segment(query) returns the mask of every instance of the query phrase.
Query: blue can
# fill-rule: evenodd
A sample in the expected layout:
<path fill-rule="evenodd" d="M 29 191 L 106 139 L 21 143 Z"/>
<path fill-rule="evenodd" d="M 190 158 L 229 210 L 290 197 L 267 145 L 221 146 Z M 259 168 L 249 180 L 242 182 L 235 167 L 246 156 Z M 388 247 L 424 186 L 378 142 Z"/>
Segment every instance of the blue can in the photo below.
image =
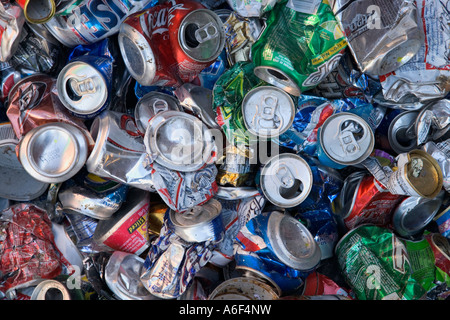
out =
<path fill-rule="evenodd" d="M 256 270 L 257 273 L 261 273 L 278 285 L 278 286 L 284 294 L 291 293 L 300 288 L 304 282 L 304 279 L 319 265 L 321 258 L 321 252 L 318 245 L 309 231 L 300 221 L 289 214 L 276 211 L 264 212 L 250 220 L 241 230 L 236 237 L 239 247 L 235 256 L 236 268 Z"/>

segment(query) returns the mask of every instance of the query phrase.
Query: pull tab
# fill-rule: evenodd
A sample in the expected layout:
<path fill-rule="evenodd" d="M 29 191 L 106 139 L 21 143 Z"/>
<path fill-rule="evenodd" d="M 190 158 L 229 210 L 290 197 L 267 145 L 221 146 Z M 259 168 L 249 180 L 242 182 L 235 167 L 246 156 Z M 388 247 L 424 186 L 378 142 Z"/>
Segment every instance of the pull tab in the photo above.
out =
<path fill-rule="evenodd" d="M 278 105 L 278 97 L 271 95 L 264 95 L 261 99 L 261 107 L 255 115 L 253 121 L 253 125 L 257 116 L 258 126 L 265 129 L 277 129 L 281 127 L 282 123 L 280 117 L 276 116 L 276 112 Z"/>
<path fill-rule="evenodd" d="M 348 130 L 344 131 L 340 131 L 342 132 L 339 134 L 339 139 L 341 143 L 341 145 L 343 149 L 346 154 L 351 154 L 356 152 L 359 151 L 360 147 L 355 138 L 352 132 Z"/>
<path fill-rule="evenodd" d="M 290 188 L 294 186 L 296 180 L 291 171 L 285 166 L 281 166 L 276 172 L 275 176 L 276 176 L 280 183 L 280 186 L 284 188 Z"/>
<path fill-rule="evenodd" d="M 207 24 L 200 28 L 195 31 L 195 38 L 199 43 L 203 43 L 214 38 L 218 37 L 219 33 L 216 26 L 211 22 Z"/>
<path fill-rule="evenodd" d="M 80 81 L 75 79 L 76 78 L 72 78 L 69 80 L 71 88 L 78 96 L 82 96 L 86 94 L 91 94 L 96 92 L 95 84 L 92 78 L 87 78 L 83 80 Z"/>
<path fill-rule="evenodd" d="M 154 101 L 153 106 L 154 113 L 155 115 L 159 113 L 160 112 L 169 110 L 168 109 L 168 104 L 165 100 L 159 99 L 158 98 Z"/>

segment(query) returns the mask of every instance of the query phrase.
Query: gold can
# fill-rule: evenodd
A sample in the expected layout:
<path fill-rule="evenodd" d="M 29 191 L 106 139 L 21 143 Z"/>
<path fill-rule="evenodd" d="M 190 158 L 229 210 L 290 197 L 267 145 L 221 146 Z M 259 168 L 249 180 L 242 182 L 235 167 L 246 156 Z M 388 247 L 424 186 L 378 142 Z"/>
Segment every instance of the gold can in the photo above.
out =
<path fill-rule="evenodd" d="M 29 23 L 38 24 L 45 23 L 49 21 L 55 14 L 56 10 L 56 5 L 54 0 L 18 0 L 16 1 L 23 9 L 25 18 Z"/>

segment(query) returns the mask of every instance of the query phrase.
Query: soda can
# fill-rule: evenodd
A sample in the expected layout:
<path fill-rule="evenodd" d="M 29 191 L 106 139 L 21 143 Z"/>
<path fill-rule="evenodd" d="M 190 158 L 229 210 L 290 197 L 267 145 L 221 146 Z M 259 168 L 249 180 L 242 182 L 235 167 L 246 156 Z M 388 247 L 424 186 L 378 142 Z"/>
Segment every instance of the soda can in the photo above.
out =
<path fill-rule="evenodd" d="M 347 46 L 347 42 L 333 14 L 327 1 L 321 1 L 317 11 L 313 14 L 295 10 L 287 6 L 287 0 L 278 2 L 272 10 L 268 13 L 266 22 L 267 26 L 262 32 L 260 36 L 252 46 L 251 54 L 255 67 L 254 71 L 257 76 L 267 82 L 282 89 L 295 96 L 299 96 L 302 92 L 310 90 L 320 83 L 338 64 L 344 50 Z"/>
<path fill-rule="evenodd" d="M 450 206 L 448 206 L 448 207 L 440 212 L 434 217 L 434 221 L 435 221 L 438 227 L 439 233 L 445 237 L 450 239 Z"/>
<path fill-rule="evenodd" d="M 174 228 L 175 232 L 179 237 L 188 242 L 220 241 L 223 237 L 225 229 L 220 214 L 222 209 L 221 202 L 213 198 L 203 205 L 196 206 L 182 213 L 170 210 L 169 214 L 169 218 Z"/>
<path fill-rule="evenodd" d="M 429 233 L 423 236 L 429 244 L 433 252 L 434 256 L 434 261 L 435 265 L 439 272 L 441 272 L 446 280 L 450 275 L 450 244 L 447 238 L 446 238 L 439 233 Z"/>
<path fill-rule="evenodd" d="M 13 86 L 22 78 L 22 74 L 14 68 L 13 68 L 9 62 L 0 62 L 1 80 L 2 78 L 0 85 L 0 101 L 5 102 L 7 99 L 9 93 Z"/>
<path fill-rule="evenodd" d="M 155 91 L 151 91 L 153 92 L 146 93 L 143 97 L 139 99 L 135 107 L 134 113 L 134 117 L 138 128 L 140 133 L 144 136 L 148 126 L 149 120 L 159 113 L 163 111 L 173 110 L 176 111 L 182 111 L 181 107 L 178 100 L 174 97 L 168 94 Z"/>
<path fill-rule="evenodd" d="M 391 223 L 393 212 L 398 205 L 405 197 L 402 195 L 392 194 L 371 175 L 363 171 L 349 175 L 345 180 L 343 187 L 338 199 L 338 204 L 337 215 L 342 221 L 347 229 L 350 230 L 364 224 L 369 224 L 386 227 Z"/>
<path fill-rule="evenodd" d="M 0 6 L 0 13 L 2 17 L 0 20 L 1 21 L 0 34 L 1 32 L 0 41 L 0 62 L 5 62 L 9 60 L 13 55 L 17 49 L 18 46 L 21 39 L 21 33 L 25 20 L 22 9 L 17 4 L 8 2 L 2 2 Z"/>
<path fill-rule="evenodd" d="M 335 169 L 341 169 L 350 165 L 356 165 L 364 161 L 373 151 L 375 144 L 375 137 L 372 129 L 366 121 L 358 115 L 346 112 L 341 112 L 328 117 L 319 129 L 317 134 L 319 142 L 318 149 L 318 157 L 321 163 Z"/>
<path fill-rule="evenodd" d="M 16 149 L 19 142 L 15 135 L 11 125 L 9 122 L 0 123 L 0 173 L 2 177 L 2 183 L 0 186 L 0 197 L 10 200 L 17 201 L 29 201 L 39 197 L 48 189 L 49 184 L 37 180 L 28 173 L 20 162 L 16 154 Z"/>
<path fill-rule="evenodd" d="M 106 264 L 104 278 L 105 276 L 105 282 L 113 293 L 122 300 L 157 300 L 157 298 L 150 293 L 144 286 L 144 284 L 140 281 L 140 277 L 144 262 L 144 260 L 135 254 L 119 251 L 115 251 L 111 256 Z"/>
<path fill-rule="evenodd" d="M 308 196 L 312 188 L 313 182 L 313 178 L 311 169 L 309 165 L 304 159 L 297 155 L 288 153 L 284 153 L 273 157 L 264 165 L 260 173 L 259 179 L 257 178 L 257 184 L 261 190 L 263 195 L 273 204 L 282 208 L 290 208 L 295 207 L 302 203 Z"/>
<path fill-rule="evenodd" d="M 217 151 L 217 146 L 214 139 L 213 132 L 200 120 L 195 116 L 179 111 L 173 111 L 170 110 L 159 113 L 150 120 L 144 138 L 144 142 L 147 153 L 153 158 L 155 162 L 169 169 L 184 172 L 192 172 L 212 163 L 216 159 Z"/>
<path fill-rule="evenodd" d="M 90 130 L 91 135 L 95 142 L 94 148 L 86 161 L 86 167 L 87 171 L 103 178 L 110 179 L 129 186 L 151 191 L 155 191 L 151 177 L 151 173 L 146 164 L 148 163 L 143 138 L 140 134 L 133 117 L 127 114 L 122 113 L 109 110 L 105 110 L 93 119 Z"/>
<path fill-rule="evenodd" d="M 255 300 L 253 301 L 262 300 L 277 300 L 279 297 L 277 293 L 272 289 L 272 287 L 257 279 L 249 277 L 239 277 L 226 280 L 219 284 L 211 293 L 208 297 L 208 300 Z"/>
<path fill-rule="evenodd" d="M 52 279 L 42 280 L 34 289 L 30 297 L 30 300 L 72 300 L 71 296 L 69 291 L 65 285 L 59 281 Z"/>
<path fill-rule="evenodd" d="M 98 220 L 78 212 L 65 209 L 61 209 L 65 218 L 66 218 L 69 223 L 65 228 L 66 232 L 70 237 L 78 250 L 83 254 L 97 253 L 103 251 L 107 251 L 110 249 L 108 247 L 99 245 L 93 241 L 93 236 L 96 228 L 98 224 Z"/>
<path fill-rule="evenodd" d="M 336 247 L 336 254 L 340 268 L 345 279 L 358 300 L 417 300 L 422 298 L 426 294 L 425 290 L 412 275 L 413 272 L 410 260 L 405 246 L 402 242 L 393 232 L 388 229 L 372 225 L 361 225 L 345 234 L 338 243 Z"/>
<path fill-rule="evenodd" d="M 158 1 L 154 0 L 125 1 L 123 0 L 96 0 L 92 1 L 88 0 L 72 0 L 61 4 L 58 8 L 58 13 L 54 15 L 52 19 L 45 23 L 46 28 L 53 34 L 55 38 L 67 47 L 72 48 L 78 45 L 84 45 L 94 43 L 117 33 L 122 22 L 129 15 L 136 12 L 155 5 Z"/>
<path fill-rule="evenodd" d="M 99 244 L 103 244 L 113 250 L 118 251 L 122 251 L 139 255 L 145 251 L 149 247 L 148 222 L 147 218 L 148 216 L 150 197 L 148 191 L 133 188 L 129 192 L 127 199 L 123 206 L 108 219 L 104 220 L 100 220 L 95 230 L 94 237 L 94 241 Z"/>
<path fill-rule="evenodd" d="M 54 16 L 56 9 L 56 5 L 54 0 L 17 0 L 17 2 L 23 9 L 24 15 L 26 19 L 29 23 L 35 24 L 39 24 L 47 22 Z"/>
<path fill-rule="evenodd" d="M 400 109 L 391 109 L 375 132 L 376 142 L 384 151 L 390 152 L 395 155 L 410 151 L 417 148 L 416 129 L 416 122 L 419 112 L 414 110 L 404 111 Z"/>
<path fill-rule="evenodd" d="M 86 119 L 92 119 L 108 107 L 111 99 L 112 73 L 113 63 L 111 59 L 99 56 L 85 55 L 87 56 L 81 56 L 71 60 L 59 73 L 56 84 L 60 100 L 69 111 L 76 116 Z"/>
<path fill-rule="evenodd" d="M 400 154 L 397 158 L 397 167 L 398 169 L 391 174 L 387 183 L 387 187 L 392 194 L 400 194 L 419 197 L 432 198 L 437 197 L 443 186 L 443 173 L 438 163 L 431 155 L 424 151 L 419 149 L 416 149 L 409 152 Z"/>
<path fill-rule="evenodd" d="M 20 140 L 18 153 L 20 161 L 26 171 L 37 180 L 47 183 L 55 183 L 64 182 L 78 173 L 85 164 L 88 154 L 88 143 L 83 132 L 76 127 L 67 123 L 55 122 L 41 125 L 31 130 Z"/>
<path fill-rule="evenodd" d="M 350 49 L 361 71 L 372 76 L 384 75 L 395 70 L 410 60 L 419 50 L 424 40 L 423 30 L 417 18 L 418 14 L 415 1 L 392 1 L 388 3 L 380 3 L 376 1 L 355 1 L 351 3 L 344 0 L 332 0 L 330 5 L 346 37 Z"/>
<path fill-rule="evenodd" d="M 248 131 L 259 138 L 268 139 L 278 136 L 286 131 L 293 124 L 296 109 L 293 99 L 283 90 L 273 86 L 260 86 L 247 92 L 242 102 L 242 111 L 244 123 Z"/>
<path fill-rule="evenodd" d="M 242 17 L 251 17 L 260 18 L 267 12 L 272 10 L 277 1 L 273 0 L 268 0 L 263 2 L 256 0 L 243 1 L 237 0 L 227 0 L 228 5 Z"/>

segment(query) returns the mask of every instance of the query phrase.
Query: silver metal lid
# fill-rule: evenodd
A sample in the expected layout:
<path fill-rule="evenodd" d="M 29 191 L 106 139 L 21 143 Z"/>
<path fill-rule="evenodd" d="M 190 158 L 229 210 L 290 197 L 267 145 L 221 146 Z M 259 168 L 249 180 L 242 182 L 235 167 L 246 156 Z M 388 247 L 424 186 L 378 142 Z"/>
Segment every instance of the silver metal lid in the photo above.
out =
<path fill-rule="evenodd" d="M 268 236 L 274 252 L 279 260 L 286 265 L 297 270 L 311 270 L 319 264 L 321 259 L 321 250 L 308 229 L 298 220 L 288 214 L 273 211 L 269 217 L 267 234 Z"/>
<path fill-rule="evenodd" d="M 280 297 L 269 285 L 257 279 L 253 278 L 242 277 L 232 278 L 233 279 L 226 280 L 219 284 L 211 293 L 208 297 L 208 300 L 276 300 Z"/>
<path fill-rule="evenodd" d="M 60 72 L 57 79 L 57 88 L 60 100 L 68 110 L 76 114 L 85 115 L 93 114 L 94 113 L 102 108 L 108 99 L 108 92 L 107 83 L 102 73 L 93 66 L 87 63 L 79 61 L 75 61 L 73 62 L 69 62 Z"/>
<path fill-rule="evenodd" d="M 218 218 L 221 212 L 222 206 L 218 200 L 214 199 L 210 199 L 208 202 L 202 205 L 196 206 L 185 212 L 180 213 L 170 209 L 169 217 L 175 228 L 175 233 L 183 239 L 189 242 L 201 242 L 209 240 L 216 240 L 220 238 L 220 234 L 224 229 L 220 219 L 219 224 L 216 219 Z M 223 227 L 219 229 L 218 224 Z"/>
<path fill-rule="evenodd" d="M 244 123 L 249 132 L 261 138 L 267 138 L 276 137 L 288 130 L 291 126 L 294 120 L 295 112 L 295 107 L 294 102 L 290 96 L 285 91 L 273 86 L 262 86 L 250 90 L 245 96 L 242 103 L 242 112 Z"/>
<path fill-rule="evenodd" d="M 118 251 L 114 251 L 114 252 L 109 259 L 105 269 L 105 281 L 113 293 L 123 300 L 159 300 L 158 298 L 151 294 L 140 280 L 141 272 L 144 264 L 144 260 L 138 256 L 134 254 Z"/>
<path fill-rule="evenodd" d="M 156 74 L 156 63 L 154 54 L 151 46 L 144 35 L 143 35 L 137 30 L 126 23 L 122 23 L 120 27 L 118 38 L 119 47 L 125 64 L 132 77 L 140 84 L 144 86 L 148 86 L 152 84 Z"/>
<path fill-rule="evenodd" d="M 173 110 L 176 111 L 182 111 L 177 99 L 174 97 L 164 93 L 156 92 L 149 92 L 142 97 L 137 103 L 134 114 L 135 120 L 139 131 L 144 135 L 147 128 L 149 120 L 159 113 L 163 111 Z"/>
<path fill-rule="evenodd" d="M 30 300 L 71 300 L 70 294 L 67 288 L 60 282 L 56 280 L 48 279 L 50 280 L 44 280 L 37 285 L 34 289 L 31 295 Z"/>
<path fill-rule="evenodd" d="M 368 157 L 373 150 L 375 142 L 374 134 L 368 123 L 362 118 L 354 114 L 346 112 L 341 112 L 328 117 L 320 128 L 320 134 L 319 138 L 321 146 L 328 157 L 333 161 L 342 165 L 354 165 L 360 163 Z"/>
<path fill-rule="evenodd" d="M 185 54 L 186 54 L 195 61 L 204 62 L 215 61 L 224 48 L 225 42 L 225 33 L 222 21 L 218 15 L 212 11 L 207 9 L 199 9 L 191 12 L 183 19 L 180 25 L 178 33 L 178 39 L 181 47 Z"/>
<path fill-rule="evenodd" d="M 19 148 L 19 155 L 20 161 L 27 172 L 37 180 L 48 183 L 54 183 L 63 182 L 74 176 L 84 165 L 86 161 L 88 153 L 87 141 L 83 133 L 76 127 L 66 123 L 56 122 L 54 123 L 49 123 L 36 127 L 28 132 L 21 140 Z"/>
<path fill-rule="evenodd" d="M 146 150 L 155 160 L 154 161 L 170 169 L 180 171 L 187 172 L 196 171 L 205 165 L 211 158 L 216 146 L 211 132 L 203 122 L 194 116 L 180 111 L 165 111 L 159 113 L 149 121 L 147 130 L 144 139 Z"/>
<path fill-rule="evenodd" d="M 301 96 L 301 91 L 298 85 L 284 72 L 278 69 L 273 67 L 263 66 L 257 66 L 254 68 L 254 72 L 257 77 L 265 81 L 270 84 L 275 86 L 281 89 L 294 96 Z"/>
<path fill-rule="evenodd" d="M 272 203 L 283 208 L 289 208 L 297 206 L 307 198 L 311 190 L 313 182 L 313 178 L 311 169 L 305 160 L 299 156 L 294 154 L 285 153 L 272 157 L 263 168 L 261 172 L 260 182 L 260 186 L 265 197 Z"/>
<path fill-rule="evenodd" d="M 389 126 L 388 133 L 388 140 L 391 147 L 395 152 L 399 154 L 403 153 L 408 152 L 417 148 L 417 143 L 415 127 L 416 120 L 419 114 L 419 111 L 404 111 L 395 117 L 392 121 Z"/>
<path fill-rule="evenodd" d="M 395 231 L 401 236 L 407 237 L 416 235 L 424 229 L 429 222 L 431 222 L 440 209 L 442 202 L 442 198 L 438 197 L 432 199 L 420 197 L 408 197 L 400 203 L 394 212 L 392 220 Z"/>

